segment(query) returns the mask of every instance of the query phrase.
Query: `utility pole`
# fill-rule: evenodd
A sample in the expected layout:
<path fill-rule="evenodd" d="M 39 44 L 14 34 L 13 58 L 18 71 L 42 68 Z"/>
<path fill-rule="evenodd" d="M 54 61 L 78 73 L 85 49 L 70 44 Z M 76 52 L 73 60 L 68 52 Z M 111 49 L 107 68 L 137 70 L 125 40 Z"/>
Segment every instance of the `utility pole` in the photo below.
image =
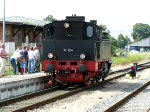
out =
<path fill-rule="evenodd" d="M 5 0 L 4 0 L 3 13 L 3 43 L 5 46 Z"/>

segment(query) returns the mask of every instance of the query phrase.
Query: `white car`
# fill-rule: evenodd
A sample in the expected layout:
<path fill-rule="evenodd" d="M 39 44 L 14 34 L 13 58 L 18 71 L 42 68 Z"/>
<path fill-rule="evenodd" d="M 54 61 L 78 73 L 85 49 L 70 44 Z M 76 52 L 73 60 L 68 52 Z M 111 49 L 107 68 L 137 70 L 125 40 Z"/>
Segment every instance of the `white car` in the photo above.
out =
<path fill-rule="evenodd" d="M 133 50 L 131 50 L 130 53 L 139 53 L 139 51 Z"/>

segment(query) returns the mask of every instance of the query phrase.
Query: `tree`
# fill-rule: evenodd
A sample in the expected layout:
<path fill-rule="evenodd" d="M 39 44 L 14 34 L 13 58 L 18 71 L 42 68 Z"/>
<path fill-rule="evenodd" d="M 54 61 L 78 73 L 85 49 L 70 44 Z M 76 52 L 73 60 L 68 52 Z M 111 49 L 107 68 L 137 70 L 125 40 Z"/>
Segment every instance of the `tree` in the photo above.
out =
<path fill-rule="evenodd" d="M 119 34 L 117 40 L 117 44 L 119 48 L 125 48 L 125 46 L 127 46 L 130 42 L 131 44 L 131 41 L 129 37 L 127 36 L 122 35 L 124 34 Z"/>
<path fill-rule="evenodd" d="M 48 15 L 47 17 L 43 19 L 43 20 L 51 22 L 55 20 L 56 20 L 52 15 Z"/>
<path fill-rule="evenodd" d="M 150 35 L 150 26 L 147 24 L 140 23 L 136 23 L 133 27 L 133 30 L 132 35 L 134 40 L 137 41 L 141 40 L 145 38 L 148 38 Z"/>
<path fill-rule="evenodd" d="M 117 41 L 119 49 L 120 48 L 124 48 L 125 46 L 125 39 L 123 35 L 124 34 L 119 34 L 118 37 Z"/>
<path fill-rule="evenodd" d="M 114 54 L 116 53 L 117 45 L 117 40 L 110 35 L 109 38 L 109 40 L 111 44 L 111 53 Z"/>
<path fill-rule="evenodd" d="M 131 41 L 129 37 L 127 36 L 125 36 L 125 44 L 126 46 L 130 44 L 128 43 L 131 43 Z"/>
<path fill-rule="evenodd" d="M 110 34 L 110 32 L 106 25 L 101 24 L 100 26 L 99 24 L 99 33 L 101 38 L 104 39 L 108 39 Z"/>

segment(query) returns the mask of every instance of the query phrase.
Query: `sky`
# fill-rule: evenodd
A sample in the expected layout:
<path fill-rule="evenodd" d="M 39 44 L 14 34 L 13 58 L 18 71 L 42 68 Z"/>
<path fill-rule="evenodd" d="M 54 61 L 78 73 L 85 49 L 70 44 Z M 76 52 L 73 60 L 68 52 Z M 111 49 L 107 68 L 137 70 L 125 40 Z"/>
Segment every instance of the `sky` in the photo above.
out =
<path fill-rule="evenodd" d="M 5 17 L 18 16 L 35 19 L 38 20 L 42 20 L 49 15 L 51 15 L 58 20 L 66 19 L 65 18 L 65 16 L 70 16 L 73 14 L 75 14 L 79 16 L 85 16 L 86 20 L 86 21 L 93 20 L 97 20 L 98 24 L 102 24 L 107 26 L 107 27 L 110 31 L 112 36 L 116 36 L 120 34 L 131 36 L 132 29 L 134 24 L 139 23 L 149 24 L 150 26 L 150 1 L 148 0 L 5 0 L 5 13 Z M 3 11 L 4 7 L 3 2 L 4 0 L 0 0 L 0 18 L 3 18 Z"/>

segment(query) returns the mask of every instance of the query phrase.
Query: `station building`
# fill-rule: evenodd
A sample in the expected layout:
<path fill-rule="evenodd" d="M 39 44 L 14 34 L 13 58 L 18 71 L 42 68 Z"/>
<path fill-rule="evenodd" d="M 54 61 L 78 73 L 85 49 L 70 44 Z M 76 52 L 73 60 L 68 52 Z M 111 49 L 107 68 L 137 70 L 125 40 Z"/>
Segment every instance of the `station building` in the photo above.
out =
<path fill-rule="evenodd" d="M 131 44 L 130 45 L 125 48 L 127 48 L 129 52 L 135 51 L 140 52 L 150 52 L 150 37 L 145 39 L 144 39 L 135 43 Z"/>
<path fill-rule="evenodd" d="M 5 40 L 6 44 L 8 42 L 14 43 L 16 49 L 16 46 L 20 45 L 22 46 L 26 46 L 24 45 L 31 47 L 29 46 L 33 46 L 36 45 L 40 50 L 41 51 L 42 51 L 42 47 L 43 33 L 43 27 L 46 23 L 46 21 L 37 20 L 28 18 L 20 17 L 16 16 L 12 16 L 14 17 L 5 18 Z M 0 19 L 0 43 L 4 42 L 3 41 L 3 19 Z"/>

